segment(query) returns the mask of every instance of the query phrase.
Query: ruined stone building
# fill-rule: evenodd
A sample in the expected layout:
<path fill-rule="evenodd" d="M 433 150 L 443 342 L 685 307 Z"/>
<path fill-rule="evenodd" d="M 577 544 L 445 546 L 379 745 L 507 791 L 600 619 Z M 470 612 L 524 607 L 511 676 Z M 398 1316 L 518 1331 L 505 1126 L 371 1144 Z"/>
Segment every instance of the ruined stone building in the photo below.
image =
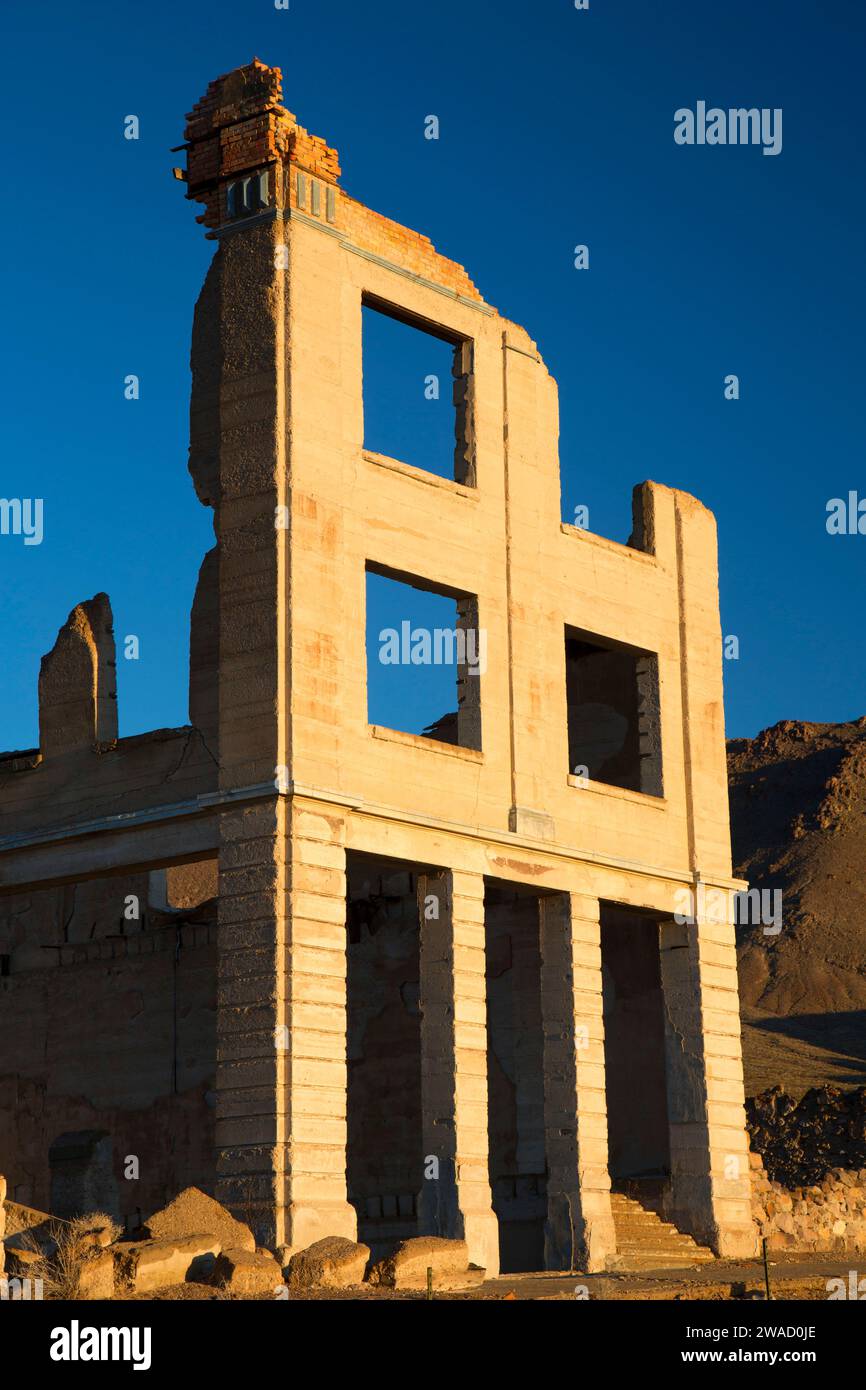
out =
<path fill-rule="evenodd" d="M 63 1213 L 92 1200 L 132 1222 L 193 1182 L 255 1224 L 261 1240 L 300 1247 L 331 1233 L 381 1245 L 417 1232 L 465 1236 L 474 1262 L 496 1268 L 603 1268 L 619 1248 L 611 1192 L 650 1193 L 667 1219 L 719 1253 L 753 1252 L 733 921 L 674 919 L 698 883 L 732 891 L 714 518 L 690 496 L 651 482 L 635 488 L 633 535 L 622 545 L 561 522 L 556 387 L 529 335 L 486 303 L 466 273 L 422 236 L 366 208 L 342 189 L 337 153 L 281 106 L 281 73 L 256 61 L 213 82 L 187 119 L 184 181 L 216 250 L 194 313 L 190 467 L 199 501 L 213 509 L 217 543 L 203 561 L 191 618 L 189 726 L 118 738 L 112 610 L 104 593 L 75 607 L 40 669 L 38 748 L 0 758 L 0 1165 L 15 1199 Z M 368 722 L 364 587 L 371 573 L 453 600 L 458 630 L 486 633 L 484 671 L 458 670 L 454 715 L 423 736 Z M 365 449 L 361 322 L 368 311 L 392 317 L 446 344 L 453 367 L 455 449 L 449 478 Z"/>

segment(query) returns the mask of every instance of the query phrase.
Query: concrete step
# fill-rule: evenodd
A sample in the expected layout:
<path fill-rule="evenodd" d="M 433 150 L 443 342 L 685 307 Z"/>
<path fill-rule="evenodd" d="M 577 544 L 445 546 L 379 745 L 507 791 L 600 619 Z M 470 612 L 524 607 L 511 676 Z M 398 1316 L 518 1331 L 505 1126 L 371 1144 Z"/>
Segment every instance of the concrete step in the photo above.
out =
<path fill-rule="evenodd" d="M 675 1239 L 659 1240 L 653 1237 L 639 1238 L 621 1237 L 618 1232 L 617 1249 L 656 1250 L 667 1250 L 672 1252 L 693 1251 L 699 1251 L 704 1248 L 692 1240 L 680 1237 Z"/>
<path fill-rule="evenodd" d="M 616 1270 L 650 1270 L 654 1268 L 685 1268 L 709 1261 L 714 1258 L 712 1251 L 696 1243 L 692 1237 L 661 1217 L 652 1207 L 622 1193 L 612 1193 L 611 1204 L 617 1240 L 617 1253 L 609 1261 L 609 1268 Z"/>
<path fill-rule="evenodd" d="M 623 1232 L 617 1227 L 618 1245 L 629 1244 L 659 1248 L 702 1248 L 690 1237 L 679 1232 L 669 1235 L 661 1235 L 656 1232 L 648 1232 L 641 1234 L 630 1232 Z"/>
<path fill-rule="evenodd" d="M 624 1250 L 617 1253 L 620 1257 L 627 1260 L 652 1261 L 652 1260 L 670 1264 L 674 1266 L 680 1264 L 695 1264 L 708 1262 L 712 1260 L 712 1254 L 708 1255 L 699 1248 L 691 1251 L 674 1252 L 662 1250 Z"/>
<path fill-rule="evenodd" d="M 608 1258 L 607 1269 L 612 1272 L 632 1273 L 649 1272 L 655 1270 L 683 1270 L 696 1268 L 706 1261 L 687 1256 L 667 1257 L 663 1255 L 625 1253 Z"/>

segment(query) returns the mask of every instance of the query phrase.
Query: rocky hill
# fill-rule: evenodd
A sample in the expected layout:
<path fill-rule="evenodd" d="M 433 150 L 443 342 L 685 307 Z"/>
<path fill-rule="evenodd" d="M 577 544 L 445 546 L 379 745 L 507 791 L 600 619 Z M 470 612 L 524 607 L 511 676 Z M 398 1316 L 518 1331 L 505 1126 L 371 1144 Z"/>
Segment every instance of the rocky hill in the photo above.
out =
<path fill-rule="evenodd" d="M 749 739 L 728 742 L 734 871 L 756 888 L 782 892 L 782 929 L 775 935 L 758 923 L 737 929 L 747 1095 L 781 1084 L 793 1097 L 824 1083 L 850 1087 L 866 1084 L 866 719 L 840 724 L 818 724 L 784 721 Z"/>

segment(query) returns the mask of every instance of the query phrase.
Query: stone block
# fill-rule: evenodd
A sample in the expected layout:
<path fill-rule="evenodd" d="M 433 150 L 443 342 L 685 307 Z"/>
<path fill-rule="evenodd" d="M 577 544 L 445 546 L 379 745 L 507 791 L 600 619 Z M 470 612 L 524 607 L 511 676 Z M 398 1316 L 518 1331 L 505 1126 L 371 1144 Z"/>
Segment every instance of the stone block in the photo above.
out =
<path fill-rule="evenodd" d="M 94 1249 L 89 1258 L 84 1259 L 81 1265 L 78 1278 L 78 1297 L 85 1300 L 111 1299 L 115 1294 L 115 1256 L 113 1248 Z"/>
<path fill-rule="evenodd" d="M 153 1239 L 140 1242 L 118 1244 L 113 1250 L 115 1265 L 115 1287 L 118 1291 L 144 1293 L 189 1281 L 204 1282 L 210 1278 L 221 1247 L 220 1241 L 210 1234 L 196 1234 L 175 1238 Z"/>
<path fill-rule="evenodd" d="M 274 1297 L 277 1290 L 283 1286 L 282 1270 L 274 1256 L 267 1250 L 228 1249 L 220 1252 L 216 1259 L 209 1281 L 236 1295 L 247 1296 Z"/>
<path fill-rule="evenodd" d="M 290 1288 L 345 1287 L 362 1283 L 371 1252 L 368 1246 L 339 1237 L 326 1237 L 293 1255 L 289 1264 L 288 1283 Z"/>
<path fill-rule="evenodd" d="M 372 1285 L 400 1289 L 421 1289 L 427 1287 L 427 1269 L 432 1269 L 433 1289 L 446 1290 L 470 1287 L 483 1281 L 486 1271 L 470 1265 L 466 1242 L 435 1237 L 415 1237 L 401 1243 L 393 1253 L 375 1264 L 370 1272 L 369 1281 Z"/>

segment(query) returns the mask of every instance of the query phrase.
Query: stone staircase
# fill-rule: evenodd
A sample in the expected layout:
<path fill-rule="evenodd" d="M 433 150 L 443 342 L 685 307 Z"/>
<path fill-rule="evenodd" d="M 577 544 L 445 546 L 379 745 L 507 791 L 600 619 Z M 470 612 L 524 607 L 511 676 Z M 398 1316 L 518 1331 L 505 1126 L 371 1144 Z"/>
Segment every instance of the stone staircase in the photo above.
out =
<path fill-rule="evenodd" d="M 672 1224 L 663 1220 L 653 1208 L 657 1200 L 648 1194 L 639 1198 L 621 1192 L 611 1192 L 611 1203 L 617 1242 L 617 1253 L 608 1260 L 611 1271 L 636 1272 L 663 1269 L 685 1268 L 715 1259 L 712 1250 L 696 1243 L 692 1237 L 680 1231 Z"/>

